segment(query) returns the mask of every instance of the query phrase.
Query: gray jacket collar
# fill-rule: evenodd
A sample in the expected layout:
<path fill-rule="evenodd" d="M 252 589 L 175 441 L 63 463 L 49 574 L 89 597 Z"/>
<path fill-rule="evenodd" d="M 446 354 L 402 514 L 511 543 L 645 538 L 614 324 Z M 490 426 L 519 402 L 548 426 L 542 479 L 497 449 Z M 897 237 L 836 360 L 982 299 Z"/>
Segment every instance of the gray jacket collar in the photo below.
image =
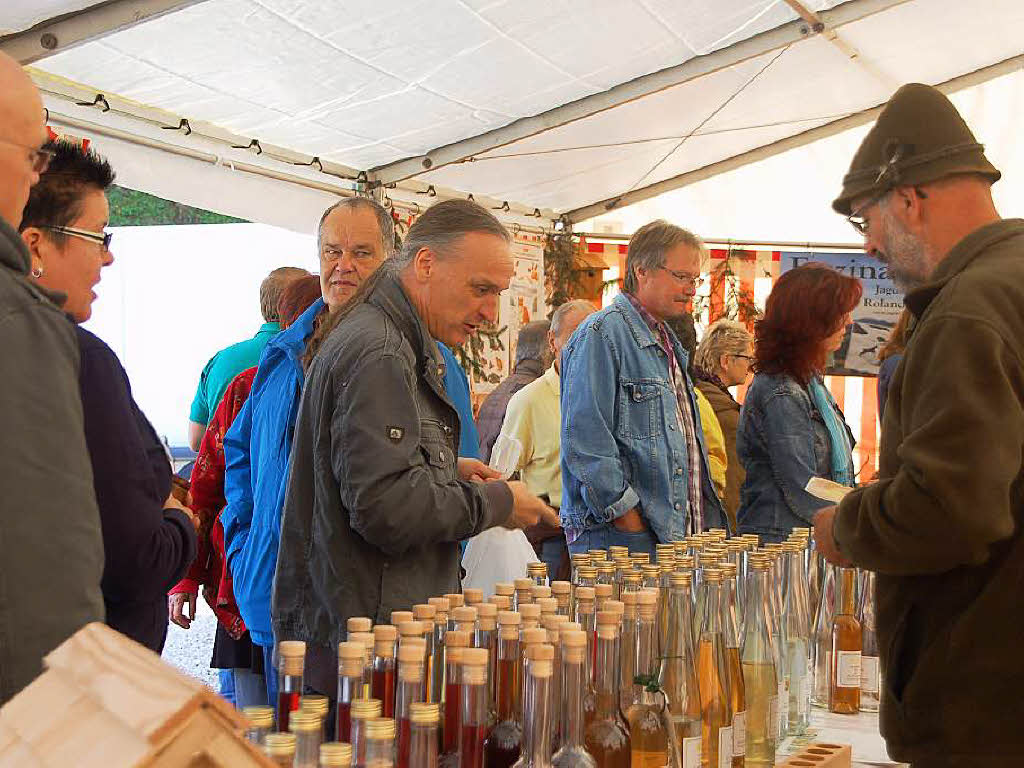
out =
<path fill-rule="evenodd" d="M 2 218 L 0 218 L 0 265 L 11 270 L 23 275 L 28 275 L 30 266 L 30 254 L 19 234 Z"/>

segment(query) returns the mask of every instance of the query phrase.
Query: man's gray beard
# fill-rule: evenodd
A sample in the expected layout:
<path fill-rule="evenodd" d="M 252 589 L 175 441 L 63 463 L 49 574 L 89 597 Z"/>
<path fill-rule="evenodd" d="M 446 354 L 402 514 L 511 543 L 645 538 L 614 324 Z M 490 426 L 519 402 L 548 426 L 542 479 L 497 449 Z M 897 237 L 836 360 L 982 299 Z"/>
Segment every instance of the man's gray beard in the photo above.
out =
<path fill-rule="evenodd" d="M 905 293 L 923 285 L 928 279 L 928 263 L 923 244 L 903 227 L 901 223 L 886 210 L 881 210 L 881 218 L 886 234 L 886 245 L 883 255 L 888 268 L 889 275 L 895 284 Z"/>

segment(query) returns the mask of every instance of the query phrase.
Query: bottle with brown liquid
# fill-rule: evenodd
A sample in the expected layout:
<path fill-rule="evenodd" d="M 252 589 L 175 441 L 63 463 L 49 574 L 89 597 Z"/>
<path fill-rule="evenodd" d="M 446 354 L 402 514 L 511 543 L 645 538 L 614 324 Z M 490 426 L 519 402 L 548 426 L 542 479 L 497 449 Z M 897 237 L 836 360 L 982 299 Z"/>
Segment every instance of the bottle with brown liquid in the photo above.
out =
<path fill-rule="evenodd" d="M 701 698 L 702 744 L 702 768 L 731 768 L 732 761 L 731 702 L 727 651 L 721 623 L 721 612 L 716 608 L 720 604 L 721 572 L 715 568 L 705 568 L 703 576 L 706 589 L 706 607 L 701 627 L 697 656 L 698 686 Z"/>
<path fill-rule="evenodd" d="M 593 716 L 586 728 L 584 740 L 586 748 L 600 768 L 628 768 L 631 760 L 629 731 L 620 711 L 618 662 L 620 654 L 619 645 L 620 619 L 613 612 L 601 612 L 597 617 L 597 662 L 595 666 L 595 707 Z"/>
<path fill-rule="evenodd" d="M 856 570 L 852 568 L 840 568 L 837 577 L 837 606 L 832 628 L 831 682 L 829 700 L 829 711 L 840 714 L 858 714 L 860 706 L 861 662 L 862 640 L 860 623 L 856 617 Z"/>
<path fill-rule="evenodd" d="M 459 733 L 458 762 L 459 768 L 484 768 L 484 745 L 487 734 L 487 687 L 486 682 L 488 663 L 487 649 L 477 648 L 465 648 L 462 654 L 461 685 L 461 699 Z"/>
<path fill-rule="evenodd" d="M 303 681 L 306 644 L 302 641 L 280 641 L 278 645 L 278 694 L 276 706 L 277 731 L 282 732 L 289 732 L 289 719 L 291 712 L 299 710 L 299 701 L 304 685 Z"/>
<path fill-rule="evenodd" d="M 398 679 L 395 713 L 397 736 L 397 755 L 399 768 L 408 768 L 408 757 L 410 752 L 412 704 L 422 701 L 424 667 L 422 653 L 419 647 L 413 644 L 403 643 L 399 650 Z"/>
<path fill-rule="evenodd" d="M 414 617 L 423 627 L 423 637 L 425 641 L 424 678 L 422 701 L 439 703 L 441 697 L 433 698 L 434 692 L 434 673 L 435 665 L 439 663 L 439 648 L 435 622 L 436 614 L 436 608 L 428 604 L 418 604 L 413 606 Z"/>
<path fill-rule="evenodd" d="M 462 654 L 469 645 L 469 635 L 463 632 L 451 631 L 446 634 L 444 701 L 442 706 L 443 720 L 443 744 L 442 753 L 439 759 L 442 766 L 452 767 L 458 765 L 458 750 L 459 726 L 461 715 L 461 668 Z"/>
<path fill-rule="evenodd" d="M 497 722 L 488 735 L 484 745 L 484 762 L 488 768 L 507 768 L 515 763 L 520 754 L 522 735 L 520 696 L 520 662 L 519 613 L 503 612 L 498 617 L 499 623 L 495 686 Z"/>
<path fill-rule="evenodd" d="M 656 680 L 659 673 L 657 621 L 659 592 L 651 589 L 646 589 L 639 594 L 637 610 L 636 675 L 648 681 L 642 684 L 633 684 L 633 700 L 625 715 L 629 726 L 631 747 L 631 768 L 663 768 L 669 764 L 669 734 L 662 714 L 665 706 L 664 697 L 658 690 L 651 690 L 652 681 Z"/>
<path fill-rule="evenodd" d="M 728 663 L 732 736 L 732 768 L 744 768 L 747 738 L 746 727 L 746 703 L 744 681 L 741 664 L 739 636 L 735 612 L 735 577 L 737 569 L 734 564 L 727 562 L 722 565 L 723 580 L 720 589 L 720 606 L 722 625 Z"/>
<path fill-rule="evenodd" d="M 587 643 L 585 633 L 581 631 L 561 629 L 559 635 L 561 649 L 561 723 L 560 728 L 561 746 L 552 758 L 553 768 L 597 768 L 594 759 L 586 749 L 584 742 L 584 712 L 583 708 L 584 688 L 584 673 Z"/>
<path fill-rule="evenodd" d="M 690 596 L 691 572 L 673 572 L 670 579 L 669 596 L 668 629 L 665 634 L 667 643 L 661 664 L 659 679 L 661 687 L 668 699 L 669 718 L 680 763 L 679 768 L 701 768 L 701 704 L 696 673 L 696 662 L 690 634 L 692 605 Z"/>
<path fill-rule="evenodd" d="M 383 717 L 390 718 L 394 716 L 396 675 L 397 671 L 394 655 L 397 636 L 397 629 L 392 625 L 377 625 L 374 629 L 374 654 L 372 675 L 371 694 L 372 698 L 381 700 L 383 709 Z"/>
<path fill-rule="evenodd" d="M 524 672 L 526 680 L 524 703 L 522 749 L 520 757 L 515 764 L 515 768 L 551 768 L 551 737 L 554 712 L 550 693 L 550 683 L 553 673 L 553 662 L 554 650 L 551 644 L 542 643 L 531 646 L 528 651 L 527 664 Z"/>

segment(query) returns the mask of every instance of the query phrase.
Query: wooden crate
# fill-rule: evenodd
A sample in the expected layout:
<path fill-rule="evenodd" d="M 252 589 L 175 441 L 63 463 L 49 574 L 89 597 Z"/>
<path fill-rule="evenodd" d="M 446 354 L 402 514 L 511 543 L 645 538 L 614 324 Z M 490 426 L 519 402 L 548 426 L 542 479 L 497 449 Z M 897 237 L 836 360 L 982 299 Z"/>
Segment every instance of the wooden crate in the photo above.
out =
<path fill-rule="evenodd" d="M 272 763 L 244 738 L 245 720 L 231 705 L 207 687 L 175 669 L 150 650 L 102 624 L 96 622 L 83 628 L 44 659 L 45 672 L 0 709 L 0 768 L 55 768 L 73 765 L 77 768 L 271 768 Z"/>
<path fill-rule="evenodd" d="M 852 749 L 850 745 L 815 743 L 807 746 L 777 764 L 777 768 L 851 768 L 852 756 Z"/>

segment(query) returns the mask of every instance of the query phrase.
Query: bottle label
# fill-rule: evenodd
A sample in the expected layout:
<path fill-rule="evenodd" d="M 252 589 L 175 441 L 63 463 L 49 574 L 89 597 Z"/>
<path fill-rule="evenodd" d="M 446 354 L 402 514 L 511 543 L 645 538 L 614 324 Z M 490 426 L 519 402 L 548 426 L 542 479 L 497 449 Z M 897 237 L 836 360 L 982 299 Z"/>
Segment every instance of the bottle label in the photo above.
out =
<path fill-rule="evenodd" d="M 863 693 L 874 694 L 878 694 L 880 689 L 879 662 L 879 657 L 875 656 L 861 656 L 861 688 Z"/>
<path fill-rule="evenodd" d="M 746 729 L 746 711 L 735 713 L 733 720 L 733 746 L 732 750 L 733 756 L 745 756 L 746 752 L 746 742 L 747 738 Z"/>
<path fill-rule="evenodd" d="M 702 739 L 699 735 L 695 737 L 685 737 L 682 741 L 682 764 L 681 768 L 700 768 L 701 764 L 701 745 Z"/>
<path fill-rule="evenodd" d="M 718 768 L 731 768 L 732 762 L 732 752 L 733 736 L 731 727 L 721 727 L 719 730 L 719 751 Z"/>
<path fill-rule="evenodd" d="M 862 666 L 861 659 L 861 653 L 858 651 L 838 651 L 836 679 L 836 687 L 849 688 L 859 688 L 861 681 Z"/>

